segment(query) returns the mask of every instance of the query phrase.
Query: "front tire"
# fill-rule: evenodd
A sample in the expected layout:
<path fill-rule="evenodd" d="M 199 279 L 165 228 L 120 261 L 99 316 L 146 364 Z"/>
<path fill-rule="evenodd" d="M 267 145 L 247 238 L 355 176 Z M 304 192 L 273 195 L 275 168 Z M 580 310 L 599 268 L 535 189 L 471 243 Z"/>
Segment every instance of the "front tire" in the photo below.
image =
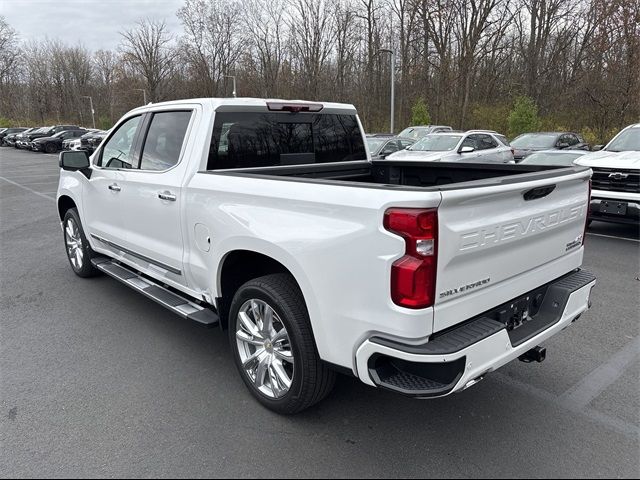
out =
<path fill-rule="evenodd" d="M 294 414 L 306 409 L 325 398 L 330 392 L 335 382 L 335 374 L 319 359 L 304 299 L 298 286 L 289 274 L 273 274 L 251 280 L 239 288 L 232 301 L 229 316 L 229 335 L 235 363 L 245 384 L 254 397 L 262 404 L 271 410 L 281 414 Z"/>
<path fill-rule="evenodd" d="M 53 154 L 57 152 L 57 148 L 54 144 L 50 143 L 47 143 L 45 146 L 45 152 L 49 154 Z"/>
<path fill-rule="evenodd" d="M 65 248 L 69 262 L 75 274 L 83 278 L 92 277 L 97 275 L 101 272 L 92 265 L 91 260 L 97 255 L 91 248 L 82 228 L 79 216 L 76 208 L 71 208 L 66 213 L 63 220 L 63 235 L 65 243 Z"/>

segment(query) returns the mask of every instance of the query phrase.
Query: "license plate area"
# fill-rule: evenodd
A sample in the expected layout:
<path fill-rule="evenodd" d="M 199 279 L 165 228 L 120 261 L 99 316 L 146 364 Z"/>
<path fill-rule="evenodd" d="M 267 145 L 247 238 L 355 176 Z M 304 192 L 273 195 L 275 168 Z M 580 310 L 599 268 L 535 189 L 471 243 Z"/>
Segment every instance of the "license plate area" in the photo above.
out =
<path fill-rule="evenodd" d="M 601 201 L 600 206 L 600 213 L 604 214 L 613 215 L 626 215 L 627 211 L 627 202 L 611 201 Z"/>
<path fill-rule="evenodd" d="M 508 302 L 494 309 L 484 316 L 486 316 L 504 324 L 508 332 L 516 330 L 531 321 L 537 315 L 541 308 L 548 288 L 548 286 L 543 286 Z"/>

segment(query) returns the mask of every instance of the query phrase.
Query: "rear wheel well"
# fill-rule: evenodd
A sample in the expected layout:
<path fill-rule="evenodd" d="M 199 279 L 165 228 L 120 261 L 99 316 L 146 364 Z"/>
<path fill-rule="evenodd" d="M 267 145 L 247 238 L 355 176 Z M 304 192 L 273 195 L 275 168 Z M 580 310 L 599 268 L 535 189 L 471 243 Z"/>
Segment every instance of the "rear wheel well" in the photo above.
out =
<path fill-rule="evenodd" d="M 221 297 L 217 299 L 217 305 L 222 327 L 226 329 L 228 325 L 228 314 L 233 297 L 236 291 L 245 283 L 250 280 L 266 275 L 277 273 L 285 273 L 290 275 L 295 280 L 292 274 L 284 265 L 270 257 L 256 252 L 244 250 L 238 250 L 228 254 L 224 260 L 220 276 L 220 291 Z"/>
<path fill-rule="evenodd" d="M 77 208 L 75 203 L 70 197 L 66 196 L 61 196 L 58 201 L 58 209 L 60 220 L 64 220 L 65 215 L 68 210 L 72 208 Z"/>

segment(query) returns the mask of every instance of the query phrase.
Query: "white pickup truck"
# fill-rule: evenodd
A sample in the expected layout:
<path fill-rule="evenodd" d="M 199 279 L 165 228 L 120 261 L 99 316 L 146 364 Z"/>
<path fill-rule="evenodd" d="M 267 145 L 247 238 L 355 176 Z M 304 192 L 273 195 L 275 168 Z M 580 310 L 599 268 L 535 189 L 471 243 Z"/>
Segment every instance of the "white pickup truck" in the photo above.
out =
<path fill-rule="evenodd" d="M 348 372 L 369 385 L 420 398 L 443 396 L 466 389 L 512 359 L 543 361 L 545 352 L 539 344 L 568 326 L 587 310 L 595 277 L 581 268 L 591 169 L 489 164 L 371 161 L 355 107 L 343 104 L 251 99 L 196 99 L 148 105 L 131 111 L 120 120 L 90 158 L 83 152 L 62 152 L 57 205 L 69 260 L 74 273 L 86 278 L 102 271 L 187 319 L 228 330 L 235 362 L 248 389 L 262 404 L 280 413 L 297 413 L 322 399 L 331 391 L 336 372 Z"/>
<path fill-rule="evenodd" d="M 590 219 L 617 223 L 640 224 L 640 123 L 628 126 L 622 130 L 605 146 L 599 151 L 587 154 L 576 160 L 576 164 L 593 168 L 591 203 L 590 208 Z"/>

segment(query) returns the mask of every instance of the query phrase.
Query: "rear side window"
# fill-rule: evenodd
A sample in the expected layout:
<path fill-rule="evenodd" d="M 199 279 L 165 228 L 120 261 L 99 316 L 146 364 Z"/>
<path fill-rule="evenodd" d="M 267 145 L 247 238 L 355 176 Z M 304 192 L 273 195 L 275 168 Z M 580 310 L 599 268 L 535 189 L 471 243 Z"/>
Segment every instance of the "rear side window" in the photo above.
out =
<path fill-rule="evenodd" d="M 209 170 L 325 163 L 367 159 L 362 135 L 355 116 L 349 115 L 307 113 L 288 113 L 220 112 L 216 114 L 207 168 Z"/>
<path fill-rule="evenodd" d="M 498 143 L 489 135 L 485 134 L 479 134 L 481 135 L 477 135 L 478 143 L 478 147 L 476 147 L 480 150 L 485 150 L 494 148 L 498 147 Z"/>
<path fill-rule="evenodd" d="M 510 146 L 508 139 L 503 135 L 497 134 L 495 136 L 502 144 L 506 146 Z"/>
<path fill-rule="evenodd" d="M 184 140 L 191 116 L 191 111 L 173 111 L 171 112 L 164 112 L 154 113 L 144 141 L 140 166 L 140 170 L 161 171 L 166 170 L 172 167 L 178 163 Z"/>

